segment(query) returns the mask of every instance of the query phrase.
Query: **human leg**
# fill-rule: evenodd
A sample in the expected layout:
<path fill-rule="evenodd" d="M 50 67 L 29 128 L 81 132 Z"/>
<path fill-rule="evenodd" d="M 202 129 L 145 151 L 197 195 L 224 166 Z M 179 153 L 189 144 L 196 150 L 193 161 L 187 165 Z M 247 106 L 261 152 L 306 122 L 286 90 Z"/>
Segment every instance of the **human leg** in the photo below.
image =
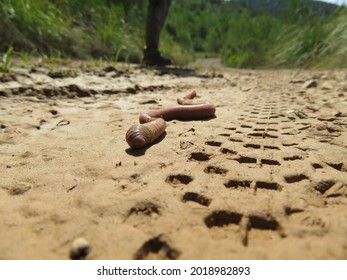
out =
<path fill-rule="evenodd" d="M 149 0 L 148 11 L 146 26 L 146 47 L 144 50 L 144 63 L 148 64 L 161 65 L 166 65 L 171 64 L 171 61 L 161 56 L 159 50 L 159 43 L 160 33 L 163 27 L 168 13 L 169 7 L 171 3 L 171 0 Z"/>

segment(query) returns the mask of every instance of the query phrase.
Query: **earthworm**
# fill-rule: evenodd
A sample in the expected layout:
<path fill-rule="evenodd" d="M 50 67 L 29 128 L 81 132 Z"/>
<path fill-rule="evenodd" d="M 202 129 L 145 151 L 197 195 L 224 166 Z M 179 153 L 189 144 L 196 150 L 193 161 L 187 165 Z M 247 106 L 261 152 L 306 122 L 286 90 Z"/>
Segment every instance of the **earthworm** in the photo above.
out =
<path fill-rule="evenodd" d="M 140 115 L 139 120 L 140 124 L 135 124 L 129 128 L 126 134 L 126 140 L 131 148 L 142 148 L 152 143 L 166 130 L 166 122 L 174 119 L 183 120 L 193 120 L 206 118 L 214 116 L 216 107 L 211 103 L 207 102 L 194 104 L 191 99 L 197 96 L 196 92 L 194 91 L 183 97 L 178 98 L 177 101 L 180 105 L 146 112 Z"/>

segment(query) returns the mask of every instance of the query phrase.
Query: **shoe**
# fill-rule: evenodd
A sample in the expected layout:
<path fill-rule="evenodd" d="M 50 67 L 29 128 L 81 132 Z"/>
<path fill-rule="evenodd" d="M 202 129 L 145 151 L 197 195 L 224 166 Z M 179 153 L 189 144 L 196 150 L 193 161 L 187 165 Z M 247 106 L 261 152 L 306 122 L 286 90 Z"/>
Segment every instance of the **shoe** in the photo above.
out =
<path fill-rule="evenodd" d="M 149 66 L 165 66 L 173 64 L 171 63 L 173 62 L 169 59 L 161 56 L 160 53 L 161 52 L 155 51 L 157 52 L 147 53 L 145 51 L 144 55 L 144 59 L 143 57 L 142 63 Z"/>

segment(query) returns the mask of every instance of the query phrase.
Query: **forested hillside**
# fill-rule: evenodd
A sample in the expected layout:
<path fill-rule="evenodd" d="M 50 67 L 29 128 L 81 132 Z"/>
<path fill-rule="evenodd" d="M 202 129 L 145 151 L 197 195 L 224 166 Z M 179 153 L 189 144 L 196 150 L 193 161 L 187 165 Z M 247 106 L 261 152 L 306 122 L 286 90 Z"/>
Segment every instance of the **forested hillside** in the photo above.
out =
<path fill-rule="evenodd" d="M 161 38 L 161 47 L 165 55 L 169 56 L 178 64 L 185 64 L 197 56 L 221 57 L 225 66 L 248 68 L 281 67 L 313 67 L 330 68 L 347 66 L 347 9 L 319 3 L 315 1 L 293 0 L 266 1 L 262 0 L 245 1 L 201 0 L 174 0 Z M 59 1 L 51 0 L 2 0 L 0 4 L 0 49 L 3 53 L 14 48 L 10 55 L 17 55 L 25 59 L 31 56 L 86 59 L 91 58 L 102 60 L 140 62 L 144 43 L 144 26 L 146 15 L 147 0 L 63 0 Z"/>

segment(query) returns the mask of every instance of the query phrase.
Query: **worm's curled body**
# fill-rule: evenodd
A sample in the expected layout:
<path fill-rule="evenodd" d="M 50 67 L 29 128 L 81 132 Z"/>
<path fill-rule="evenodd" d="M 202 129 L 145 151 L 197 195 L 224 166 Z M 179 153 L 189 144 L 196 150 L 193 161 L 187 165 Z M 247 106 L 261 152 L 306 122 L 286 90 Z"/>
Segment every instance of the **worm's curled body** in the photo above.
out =
<path fill-rule="evenodd" d="M 141 114 L 139 118 L 140 123 L 145 123 L 150 121 L 156 118 L 162 118 L 167 121 L 175 119 L 182 120 L 192 120 L 201 119 L 214 116 L 215 110 L 215 106 L 211 103 L 208 102 L 204 103 L 192 105 L 175 106 L 148 112 Z"/>
<path fill-rule="evenodd" d="M 196 92 L 194 91 L 183 97 L 177 99 L 177 102 L 181 105 L 147 112 L 140 115 L 139 120 L 140 124 L 135 124 L 126 132 L 126 140 L 130 147 L 137 149 L 142 148 L 150 144 L 158 138 L 166 129 L 166 122 L 174 119 L 183 120 L 193 120 L 206 118 L 214 116 L 216 108 L 212 103 L 207 102 L 195 104 L 190 100 L 197 96 Z"/>
<path fill-rule="evenodd" d="M 166 127 L 166 123 L 163 118 L 158 118 L 150 122 L 142 124 L 135 124 L 129 128 L 129 129 L 126 134 L 126 140 L 130 147 L 133 148 L 137 149 L 142 148 L 150 144 L 154 141 L 165 131 Z"/>

